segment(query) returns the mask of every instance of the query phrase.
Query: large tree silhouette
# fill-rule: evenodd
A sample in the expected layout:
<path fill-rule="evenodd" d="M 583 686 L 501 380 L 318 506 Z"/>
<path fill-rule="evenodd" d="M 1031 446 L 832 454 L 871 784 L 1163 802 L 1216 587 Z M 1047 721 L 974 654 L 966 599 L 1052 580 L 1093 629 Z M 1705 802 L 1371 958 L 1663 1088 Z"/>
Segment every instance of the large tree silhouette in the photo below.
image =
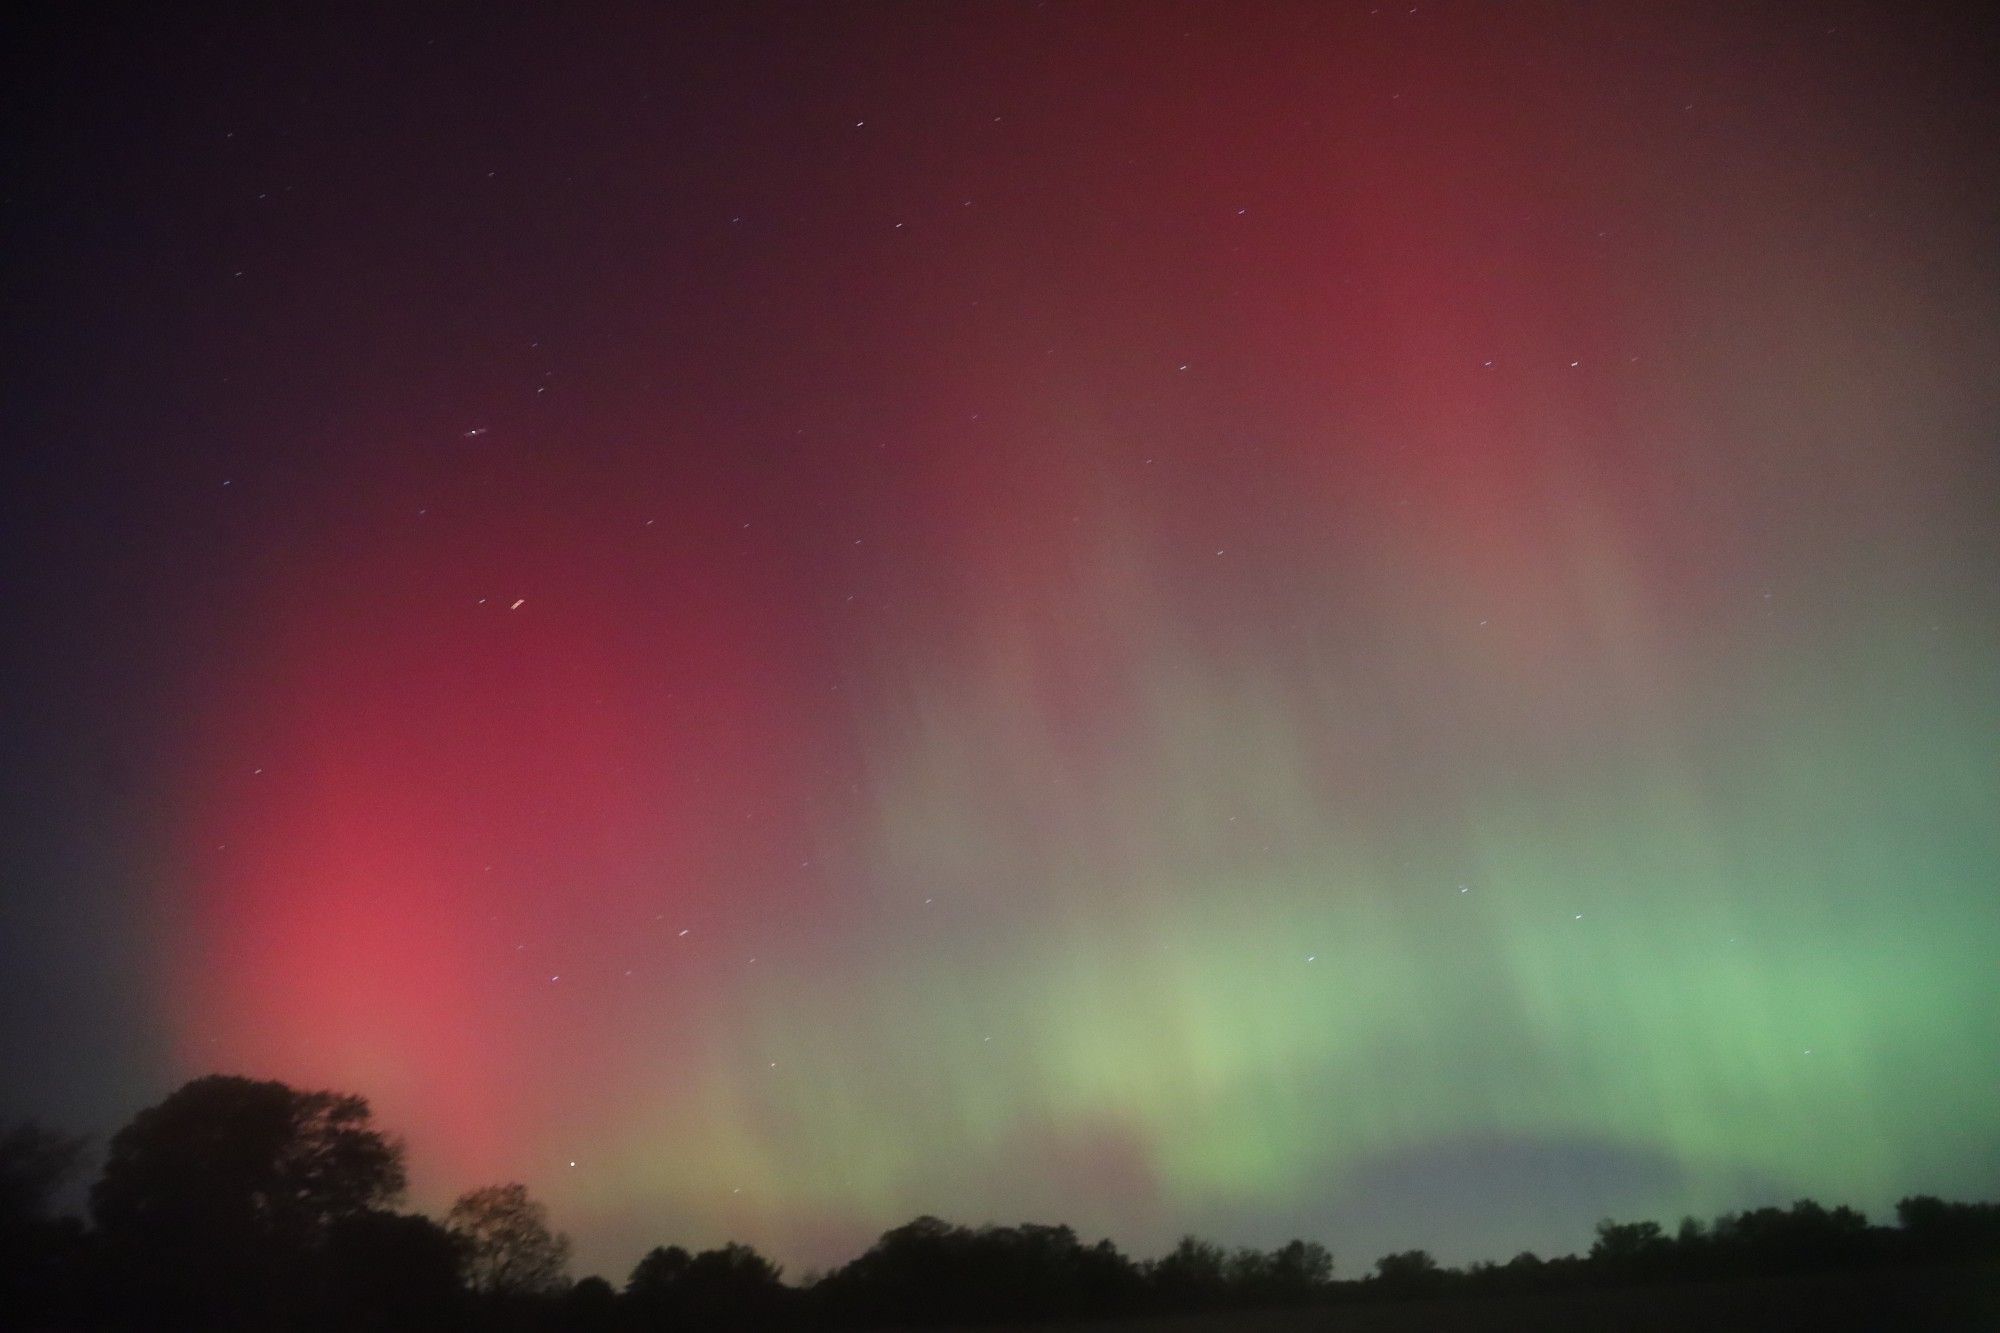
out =
<path fill-rule="evenodd" d="M 394 1202 L 406 1187 L 401 1145 L 372 1128 L 368 1101 L 359 1095 L 296 1091 L 279 1082 L 211 1075 L 190 1082 L 156 1106 L 142 1111 L 112 1138 L 104 1171 L 91 1193 L 92 1216 L 108 1237 L 179 1238 L 201 1244 L 317 1238 L 333 1221 Z"/>
<path fill-rule="evenodd" d="M 281 1083 L 213 1075 L 192 1081 L 136 1117 L 112 1138 L 102 1175 L 91 1192 L 90 1211 L 133 1300 L 165 1303 L 156 1314 L 196 1321 L 255 1320 L 272 1305 L 304 1289 L 308 1271 L 320 1264 L 331 1227 L 394 1201 L 406 1187 L 401 1145 L 373 1128 L 366 1098 L 350 1094 L 298 1091 Z"/>

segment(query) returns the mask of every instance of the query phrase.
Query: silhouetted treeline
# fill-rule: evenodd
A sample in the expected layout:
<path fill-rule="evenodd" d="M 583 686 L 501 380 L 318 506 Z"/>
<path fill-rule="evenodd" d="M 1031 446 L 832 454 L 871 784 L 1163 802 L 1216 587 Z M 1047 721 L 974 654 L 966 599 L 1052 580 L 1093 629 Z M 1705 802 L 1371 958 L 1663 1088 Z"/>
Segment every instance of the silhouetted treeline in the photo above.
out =
<path fill-rule="evenodd" d="M 570 1279 L 569 1244 L 520 1184 L 493 1185 L 462 1194 L 441 1222 L 396 1209 L 406 1184 L 403 1145 L 374 1128 L 365 1098 L 214 1075 L 188 1084 L 114 1134 L 89 1198 L 90 1224 L 55 1214 L 50 1200 L 83 1157 L 84 1141 L 26 1124 L 0 1135 L 0 1327 L 60 1329 L 568 1329 L 594 1333 L 679 1329 L 857 1328 L 1028 1321 L 1427 1297 L 1494 1295 L 1925 1264 L 2000 1264 L 2000 1205 L 1904 1198 L 1894 1227 L 1871 1226 L 1860 1212 L 1806 1201 L 1680 1224 L 1671 1234 L 1655 1222 L 1602 1222 L 1588 1254 L 1444 1268 L 1422 1249 L 1381 1256 L 1364 1277 L 1337 1282 L 1331 1254 L 1312 1241 L 1232 1251 L 1191 1236 L 1157 1260 L 1132 1260 L 1105 1239 L 1086 1244 L 1068 1226 L 957 1226 L 926 1216 L 888 1232 L 858 1258 L 805 1284 L 786 1284 L 778 1267 L 744 1244 L 698 1252 L 665 1245 L 644 1255 L 620 1289 L 601 1278 Z"/>

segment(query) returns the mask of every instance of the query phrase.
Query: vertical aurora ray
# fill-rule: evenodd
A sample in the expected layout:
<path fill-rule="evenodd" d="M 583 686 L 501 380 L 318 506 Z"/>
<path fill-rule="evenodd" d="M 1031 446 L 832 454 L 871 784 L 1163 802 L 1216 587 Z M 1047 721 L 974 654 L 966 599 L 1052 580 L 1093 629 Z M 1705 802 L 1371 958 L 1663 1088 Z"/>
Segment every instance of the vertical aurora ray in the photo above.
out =
<path fill-rule="evenodd" d="M 1245 1243 L 1325 1235 L 1350 1271 L 1374 1252 L 1424 1244 L 1453 1259 L 1577 1245 L 1605 1211 L 1668 1217 L 1808 1194 L 1880 1208 L 1903 1192 L 1998 1190 L 2000 684 L 1993 264 L 1934 105 L 1892 79 L 1843 92 L 1870 47 L 1861 36 L 1766 52 L 1751 19 L 1712 44 L 1666 23 L 1458 15 L 1415 38 L 1280 11 L 1185 48 L 1138 16 L 1063 19 L 1055 53 L 993 37 L 992 68 L 951 87 L 900 46 L 880 87 L 804 99 L 895 139 L 729 180 L 748 224 L 603 223 L 604 272 L 570 256 L 572 291 L 522 293 L 505 313 L 579 366 L 543 419 L 473 438 L 481 393 L 426 396 L 447 365 L 396 382 L 255 531 L 266 560 L 230 584 L 226 629 L 190 680 L 163 994 L 185 1072 L 224 1067 L 364 1090 L 410 1139 L 426 1202 L 486 1180 L 524 1179 L 613 1275 L 655 1241 L 749 1240 L 797 1266 L 836 1260 L 910 1215 L 1063 1220 L 1147 1251 L 1190 1229 Z M 626 126 L 576 169 L 620 219 L 678 207 L 623 181 L 662 144 Z M 805 207 L 838 168 L 844 206 Z M 378 425 L 422 417 L 421 442 Z"/>

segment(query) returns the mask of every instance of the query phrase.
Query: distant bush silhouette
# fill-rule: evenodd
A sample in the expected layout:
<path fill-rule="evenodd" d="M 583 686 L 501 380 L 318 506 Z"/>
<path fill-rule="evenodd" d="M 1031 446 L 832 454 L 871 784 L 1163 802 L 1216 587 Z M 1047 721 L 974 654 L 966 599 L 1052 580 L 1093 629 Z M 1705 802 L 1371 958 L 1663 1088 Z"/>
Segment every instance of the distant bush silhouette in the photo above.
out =
<path fill-rule="evenodd" d="M 576 1331 L 580 1333 L 965 1325 L 1445 1296 L 1464 1298 L 1930 1264 L 2000 1266 L 2000 1205 L 1911 1196 L 1898 1203 L 1896 1228 L 1871 1226 L 1859 1211 L 1807 1201 L 1682 1222 L 1671 1235 L 1657 1221 L 1600 1221 L 1589 1254 L 1445 1268 L 1421 1248 L 1383 1255 L 1361 1281 L 1334 1282 L 1332 1255 L 1313 1241 L 1233 1251 L 1190 1235 L 1157 1259 L 1137 1263 L 1104 1239 L 1086 1245 L 1067 1225 L 959 1226 L 928 1215 L 888 1231 L 856 1259 L 798 1287 L 785 1285 L 778 1265 L 738 1242 L 694 1253 L 679 1246 L 656 1247 L 639 1260 L 620 1292 L 599 1277 L 568 1281 L 569 1244 L 522 1184 L 494 1185 L 460 1195 L 444 1222 L 388 1211 L 405 1185 L 401 1145 L 374 1128 L 364 1098 L 215 1075 L 189 1083 L 118 1131 L 89 1199 L 94 1228 L 51 1214 L 52 1193 L 80 1158 L 83 1142 L 27 1124 L 0 1133 L 0 1328 Z"/>

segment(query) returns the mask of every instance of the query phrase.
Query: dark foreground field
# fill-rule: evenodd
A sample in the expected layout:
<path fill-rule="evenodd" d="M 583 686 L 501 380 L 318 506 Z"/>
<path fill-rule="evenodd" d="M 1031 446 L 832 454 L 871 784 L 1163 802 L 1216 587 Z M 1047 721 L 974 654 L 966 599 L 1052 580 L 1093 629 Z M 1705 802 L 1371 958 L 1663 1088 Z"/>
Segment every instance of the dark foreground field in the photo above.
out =
<path fill-rule="evenodd" d="M 1101 1322 L 1010 1326 L 998 1333 L 1304 1333 L 1584 1333 L 1665 1333 L 1669 1330 L 1843 1331 L 2000 1330 L 2000 1266 L 1909 1269 L 1463 1298 L 1338 1304 L 1300 1309 L 1234 1312 Z"/>

